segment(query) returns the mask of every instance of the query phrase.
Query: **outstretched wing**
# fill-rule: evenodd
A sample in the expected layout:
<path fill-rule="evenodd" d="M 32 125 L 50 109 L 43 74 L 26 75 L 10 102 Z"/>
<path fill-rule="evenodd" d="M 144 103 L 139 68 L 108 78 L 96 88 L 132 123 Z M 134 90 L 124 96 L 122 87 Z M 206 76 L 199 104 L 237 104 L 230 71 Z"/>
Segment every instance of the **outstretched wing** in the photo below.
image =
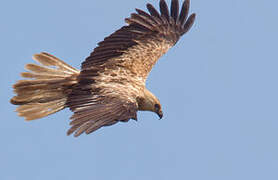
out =
<path fill-rule="evenodd" d="M 83 108 L 78 110 L 74 114 L 71 118 L 72 120 L 70 124 L 72 127 L 68 130 L 67 134 L 69 135 L 75 132 L 74 136 L 76 137 L 80 135 L 85 132 L 87 134 L 91 133 L 96 130 L 102 127 L 103 126 L 109 126 L 114 124 L 120 121 L 125 122 L 126 122 L 130 119 L 134 119 L 137 120 L 137 108 L 135 104 L 133 103 L 129 103 L 118 100 L 111 100 L 111 101 L 103 104 L 99 103 L 96 104 L 92 106 L 91 104 L 82 104 Z"/>
<path fill-rule="evenodd" d="M 179 12 L 179 0 L 172 0 L 171 5 L 171 9 L 170 13 L 165 0 L 160 0 L 160 13 L 150 4 L 146 4 L 150 14 L 147 13 L 139 9 L 136 9 L 137 13 L 132 13 L 130 18 L 126 18 L 125 20 L 129 25 L 123 27 L 106 38 L 102 42 L 98 43 L 98 47 L 94 49 L 90 56 L 82 63 L 82 70 L 81 75 L 83 79 L 91 78 L 92 71 L 100 71 L 94 67 L 99 66 L 106 67 L 106 70 L 120 70 L 117 68 L 121 68 L 125 71 L 129 71 L 129 75 L 131 74 L 145 81 L 153 66 L 161 56 L 169 50 L 179 39 L 179 38 L 189 30 L 193 24 L 195 19 L 195 14 L 191 14 L 188 18 L 190 0 L 184 0 L 180 13 Z"/>
<path fill-rule="evenodd" d="M 136 99 L 142 88 L 144 88 L 146 79 L 153 66 L 162 55 L 178 41 L 180 37 L 190 29 L 195 19 L 195 13 L 188 17 L 189 7 L 189 0 L 185 0 L 179 14 L 179 4 L 178 0 L 172 0 L 170 12 L 167 5 L 164 0 L 160 0 L 160 14 L 151 4 L 147 4 L 148 13 L 136 8 L 137 13 L 131 14 L 131 17 L 126 19 L 127 25 L 118 30 L 102 41 L 98 45 L 86 60 L 82 64 L 81 72 L 78 78 L 79 82 L 68 99 L 67 105 L 74 112 L 71 123 L 72 127 L 68 132 L 69 135 L 75 131 L 75 136 L 79 136 L 82 132 L 90 133 L 103 126 L 112 125 L 119 121 L 127 121 L 130 119 L 136 119 L 136 114 L 138 106 Z"/>

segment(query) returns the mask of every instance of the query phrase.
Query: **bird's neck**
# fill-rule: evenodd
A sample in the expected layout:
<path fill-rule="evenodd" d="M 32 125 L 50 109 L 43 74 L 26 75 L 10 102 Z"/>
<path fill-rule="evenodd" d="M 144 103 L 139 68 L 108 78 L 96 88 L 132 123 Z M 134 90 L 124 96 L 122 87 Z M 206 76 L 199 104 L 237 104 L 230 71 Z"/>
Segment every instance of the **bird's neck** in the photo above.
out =
<path fill-rule="evenodd" d="M 138 106 L 138 110 L 143 111 L 154 111 L 154 105 L 157 100 L 157 99 L 149 90 L 145 88 L 140 96 L 138 96 L 137 100 Z"/>

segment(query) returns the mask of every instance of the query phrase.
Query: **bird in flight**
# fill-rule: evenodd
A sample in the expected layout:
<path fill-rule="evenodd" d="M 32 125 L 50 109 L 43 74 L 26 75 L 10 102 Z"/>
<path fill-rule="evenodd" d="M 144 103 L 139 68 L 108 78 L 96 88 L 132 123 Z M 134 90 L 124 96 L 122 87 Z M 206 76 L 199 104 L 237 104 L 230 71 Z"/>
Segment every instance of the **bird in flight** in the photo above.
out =
<path fill-rule="evenodd" d="M 185 0 L 179 9 L 179 0 L 171 0 L 170 10 L 164 0 L 159 1 L 160 13 L 151 4 L 147 4 L 148 13 L 140 9 L 136 9 L 136 13 L 132 13 L 130 17 L 125 19 L 126 25 L 104 39 L 82 63 L 80 71 L 72 67 L 54 56 L 44 52 L 33 56 L 33 59 L 41 64 L 28 64 L 24 67 L 30 72 L 22 72 L 21 76 L 28 79 L 18 81 L 13 87 L 16 94 L 11 100 L 11 104 L 19 105 L 16 110 L 19 116 L 25 117 L 27 121 L 38 119 L 57 112 L 65 108 L 70 108 L 74 113 L 71 118 L 71 127 L 67 133 L 69 135 L 74 133 L 75 138 L 83 133 L 89 134 L 104 126 L 109 126 L 119 122 L 128 122 L 130 119 L 137 120 L 137 111 L 150 111 L 156 113 L 161 119 L 163 114 L 160 102 L 157 97 L 146 88 L 145 83 L 149 73 L 160 57 L 176 44 L 180 37 L 189 31 L 195 20 L 195 15 L 194 13 L 189 16 L 189 10 L 190 0 Z"/>

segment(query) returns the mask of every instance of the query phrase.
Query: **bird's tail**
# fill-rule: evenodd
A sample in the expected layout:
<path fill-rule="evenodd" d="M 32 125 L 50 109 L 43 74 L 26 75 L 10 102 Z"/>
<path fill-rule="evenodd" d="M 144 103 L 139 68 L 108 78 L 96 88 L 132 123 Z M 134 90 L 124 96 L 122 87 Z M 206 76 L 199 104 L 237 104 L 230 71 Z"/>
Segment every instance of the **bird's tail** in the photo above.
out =
<path fill-rule="evenodd" d="M 68 95 L 71 93 L 72 88 L 77 82 L 77 77 L 80 72 L 59 59 L 49 54 L 45 53 L 41 53 L 33 55 L 33 59 L 42 64 L 40 65 L 32 64 L 28 64 L 24 67 L 31 72 L 21 72 L 21 76 L 28 79 L 19 81 L 13 85 L 14 91 L 17 95 L 11 99 L 11 103 L 19 106 L 16 110 L 19 116 L 23 116 L 27 120 L 33 120 L 44 117 L 64 109 L 66 104 Z"/>

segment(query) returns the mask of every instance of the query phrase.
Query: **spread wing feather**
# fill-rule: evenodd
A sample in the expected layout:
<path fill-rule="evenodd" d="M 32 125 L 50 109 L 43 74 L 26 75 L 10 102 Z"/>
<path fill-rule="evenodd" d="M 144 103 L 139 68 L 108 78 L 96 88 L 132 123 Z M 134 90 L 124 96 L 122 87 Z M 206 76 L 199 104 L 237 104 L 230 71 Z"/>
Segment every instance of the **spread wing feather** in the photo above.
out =
<path fill-rule="evenodd" d="M 187 19 L 188 14 L 189 10 L 189 0 L 184 0 L 181 11 L 179 13 L 179 4 L 178 0 L 172 0 L 171 7 L 171 13 L 165 1 L 166 0 L 161 0 L 159 5 L 160 7 L 160 14 L 151 4 L 147 4 L 147 8 L 150 14 L 149 14 L 142 10 L 136 9 L 137 13 L 132 13 L 130 18 L 126 18 L 126 22 L 130 25 L 123 27 L 104 39 L 104 41 L 100 42 L 91 54 L 82 64 L 82 70 L 89 69 L 94 66 L 107 63 L 107 61 L 114 61 L 115 65 L 117 63 L 120 56 L 124 54 L 128 54 L 130 49 L 135 46 L 139 46 L 147 41 L 153 41 L 157 43 L 161 43 L 161 46 L 166 46 L 165 43 L 168 43 L 170 47 L 174 45 L 182 35 L 188 31 L 194 22 L 195 14 L 193 14 Z M 148 51 L 148 48 L 153 48 L 147 46 L 141 51 Z M 144 59 L 148 60 L 148 58 L 144 56 Z M 158 51 L 157 54 L 161 54 Z M 134 61 L 137 59 L 131 59 Z M 142 62 L 142 66 L 145 64 Z M 138 67 L 143 68 L 145 67 Z"/>
<path fill-rule="evenodd" d="M 189 30 L 193 23 L 196 15 L 192 14 L 188 19 L 189 0 L 184 0 L 181 11 L 179 13 L 179 4 L 178 0 L 172 0 L 170 12 L 165 0 L 160 0 L 160 14 L 151 4 L 147 4 L 148 13 L 140 9 L 136 9 L 136 13 L 132 13 L 130 17 L 125 19 L 127 26 L 124 26 L 103 40 L 86 59 L 82 64 L 81 72 L 78 78 L 78 83 L 71 94 L 68 99 L 67 106 L 75 113 L 72 117 L 71 128 L 68 132 L 68 134 L 75 132 L 75 136 L 78 136 L 84 132 L 88 134 L 103 126 L 112 125 L 119 121 L 127 121 L 130 119 L 136 119 L 137 105 L 136 99 L 141 88 L 144 88 L 146 79 L 153 66 L 162 55 L 178 41 L 181 36 Z"/>
<path fill-rule="evenodd" d="M 161 16 L 167 18 L 165 19 L 169 22 L 170 21 L 169 10 L 167 5 L 165 1 L 166 0 L 160 0 L 160 8 Z"/>
<path fill-rule="evenodd" d="M 171 7 L 171 16 L 174 20 L 176 23 L 177 21 L 179 9 L 179 4 L 178 0 L 172 0 Z"/>
<path fill-rule="evenodd" d="M 130 119 L 137 119 L 136 112 L 137 112 L 137 108 L 134 104 L 130 103 L 126 103 L 119 101 L 113 101 L 105 104 L 101 104 L 93 105 L 93 107 L 90 103 L 88 106 L 83 106 L 82 110 L 78 110 L 71 118 L 72 120 L 70 124 L 72 127 L 68 130 L 67 134 L 69 135 L 75 132 L 74 136 L 76 137 L 80 135 L 85 132 L 87 134 L 88 134 L 104 126 L 112 125 L 120 121 L 124 122 L 129 120 Z"/>

